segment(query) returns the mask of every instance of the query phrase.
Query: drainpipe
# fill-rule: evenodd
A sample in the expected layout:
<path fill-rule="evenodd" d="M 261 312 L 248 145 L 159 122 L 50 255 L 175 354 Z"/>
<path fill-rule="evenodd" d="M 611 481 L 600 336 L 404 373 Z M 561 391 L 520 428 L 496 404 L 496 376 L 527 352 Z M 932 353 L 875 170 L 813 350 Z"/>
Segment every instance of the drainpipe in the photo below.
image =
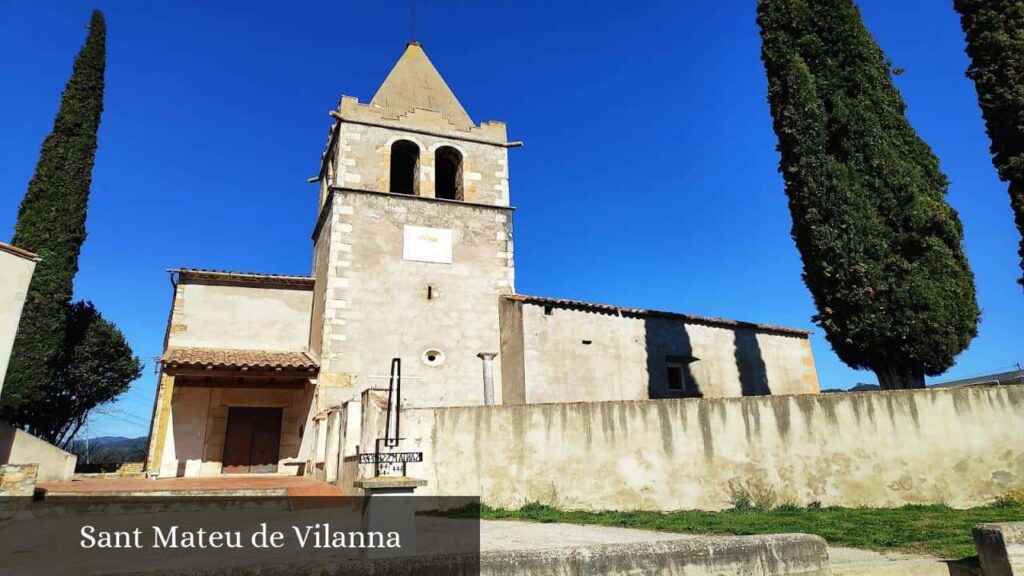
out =
<path fill-rule="evenodd" d="M 494 383 L 493 360 L 498 354 L 494 353 L 481 352 L 477 356 L 482 359 L 483 373 L 484 395 L 484 404 L 491 407 L 495 404 L 494 395 Z"/>

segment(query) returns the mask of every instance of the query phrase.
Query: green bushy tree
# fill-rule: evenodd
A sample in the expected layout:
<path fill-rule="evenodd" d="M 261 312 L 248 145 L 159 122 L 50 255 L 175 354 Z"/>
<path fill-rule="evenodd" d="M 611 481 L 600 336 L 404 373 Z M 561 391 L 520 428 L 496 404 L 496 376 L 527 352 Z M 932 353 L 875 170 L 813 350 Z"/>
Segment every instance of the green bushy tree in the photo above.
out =
<path fill-rule="evenodd" d="M 48 393 L 34 407 L 34 429 L 42 436 L 61 446 L 67 446 L 84 423 L 92 409 L 127 391 L 132 381 L 141 376 L 141 366 L 120 330 L 100 315 L 91 302 L 78 302 L 68 308 L 67 327 L 63 348 L 64 361 Z"/>
<path fill-rule="evenodd" d="M 28 290 L 0 402 L 3 417 L 14 424 L 55 443 L 64 441 L 71 422 L 81 421 L 92 406 L 115 398 L 140 371 L 140 366 L 118 329 L 102 318 L 88 302 L 72 305 L 73 279 L 78 269 L 79 252 L 86 237 L 86 213 L 97 146 L 97 137 L 103 106 L 105 59 L 105 21 L 100 11 L 93 11 L 86 42 L 77 57 L 52 130 L 43 144 L 36 170 L 20 206 L 12 244 L 36 253 L 39 259 Z"/>
<path fill-rule="evenodd" d="M 1024 285 L 1024 0 L 954 0 L 954 6 L 960 15 L 967 42 L 966 50 L 971 62 L 966 75 L 975 82 L 980 107 L 991 143 L 991 151 L 1000 179 L 1009 184 L 1010 203 L 1021 238 L 1018 247 L 1022 277 L 1017 281 Z"/>
<path fill-rule="evenodd" d="M 944 200 L 948 185 L 935 155 L 907 121 L 904 103 L 891 78 L 891 65 L 866 28 L 852 0 L 759 0 L 757 10 L 762 39 L 762 58 L 768 77 L 768 96 L 792 220 L 792 234 L 803 261 L 803 277 L 819 311 L 814 318 L 841 359 L 853 368 L 874 370 L 883 389 L 924 387 L 924 375 L 937 375 L 948 369 L 976 335 L 980 312 L 976 301 L 974 279 L 962 248 L 962 228 L 956 213 Z"/>

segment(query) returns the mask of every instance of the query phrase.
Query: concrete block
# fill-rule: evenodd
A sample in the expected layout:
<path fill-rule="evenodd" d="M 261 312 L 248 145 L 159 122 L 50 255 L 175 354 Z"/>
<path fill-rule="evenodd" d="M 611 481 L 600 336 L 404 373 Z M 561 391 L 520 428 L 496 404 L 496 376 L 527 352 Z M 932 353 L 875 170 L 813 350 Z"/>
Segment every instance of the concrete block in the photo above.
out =
<path fill-rule="evenodd" d="M 527 550 L 515 550 L 484 553 L 481 558 L 480 574 L 495 575 L 532 574 L 589 574 L 614 575 L 653 574 L 670 576 L 709 575 L 808 576 L 832 576 L 825 540 L 817 536 L 800 534 L 779 534 L 759 536 L 695 536 L 687 539 L 611 544 L 600 544 Z"/>
<path fill-rule="evenodd" d="M 990 523 L 977 525 L 972 530 L 976 549 L 978 553 L 982 571 L 985 576 L 1024 576 L 1024 522 L 1014 522 L 1010 523 Z"/>
<path fill-rule="evenodd" d="M 948 576 L 984 576 L 981 569 L 978 557 L 977 556 L 959 560 L 951 561 L 947 562 L 948 570 Z M 846 576 L 837 572 L 836 576 Z M 940 576 L 947 576 L 945 573 Z"/>
<path fill-rule="evenodd" d="M 201 459 L 195 458 L 197 459 L 187 459 L 185 462 L 184 477 L 191 478 L 200 477 L 201 473 Z"/>

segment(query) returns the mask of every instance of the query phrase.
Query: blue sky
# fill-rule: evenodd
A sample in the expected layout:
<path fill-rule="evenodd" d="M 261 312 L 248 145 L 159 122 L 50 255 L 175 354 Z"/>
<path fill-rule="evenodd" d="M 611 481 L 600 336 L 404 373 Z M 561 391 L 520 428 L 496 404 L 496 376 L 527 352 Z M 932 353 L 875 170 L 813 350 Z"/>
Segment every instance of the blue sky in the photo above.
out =
<path fill-rule="evenodd" d="M 802 283 L 766 100 L 753 0 L 612 3 L 517 1 L 418 2 L 417 37 L 475 121 L 505 120 L 511 137 L 526 144 L 510 152 L 518 291 L 816 329 L 813 342 L 821 386 L 847 388 L 875 377 L 843 366 L 810 319 L 815 309 Z M 74 290 L 122 328 L 147 370 L 109 415 L 97 415 L 90 421 L 90 435 L 145 435 L 154 391 L 153 358 L 159 355 L 171 296 L 167 268 L 183 266 L 308 275 L 317 189 L 304 180 L 315 173 L 329 123 L 327 113 L 344 93 L 368 101 L 410 38 L 408 2 L 184 2 L 0 0 L 0 158 L 0 238 L 10 240 L 17 212 L 94 5 L 105 11 L 108 27 L 107 89 L 84 248 Z M 978 337 L 942 380 L 1005 369 L 1024 360 L 1024 296 L 1017 284 L 1016 237 L 1005 189 L 991 165 L 973 86 L 964 76 L 963 40 L 951 2 L 863 0 L 859 2 L 868 26 L 894 63 L 907 71 L 896 80 L 909 106 L 909 119 L 937 153 L 952 184 L 948 200 L 960 213 L 984 315 Z"/>

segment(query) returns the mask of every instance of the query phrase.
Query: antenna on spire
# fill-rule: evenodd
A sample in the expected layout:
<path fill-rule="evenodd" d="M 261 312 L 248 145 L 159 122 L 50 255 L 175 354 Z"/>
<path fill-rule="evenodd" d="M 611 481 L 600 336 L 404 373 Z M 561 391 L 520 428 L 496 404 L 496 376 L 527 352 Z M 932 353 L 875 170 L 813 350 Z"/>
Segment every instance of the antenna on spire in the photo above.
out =
<path fill-rule="evenodd" d="M 410 6 L 411 10 L 410 17 L 410 43 L 414 44 L 417 43 L 416 36 L 416 5 L 415 0 L 410 0 Z"/>

